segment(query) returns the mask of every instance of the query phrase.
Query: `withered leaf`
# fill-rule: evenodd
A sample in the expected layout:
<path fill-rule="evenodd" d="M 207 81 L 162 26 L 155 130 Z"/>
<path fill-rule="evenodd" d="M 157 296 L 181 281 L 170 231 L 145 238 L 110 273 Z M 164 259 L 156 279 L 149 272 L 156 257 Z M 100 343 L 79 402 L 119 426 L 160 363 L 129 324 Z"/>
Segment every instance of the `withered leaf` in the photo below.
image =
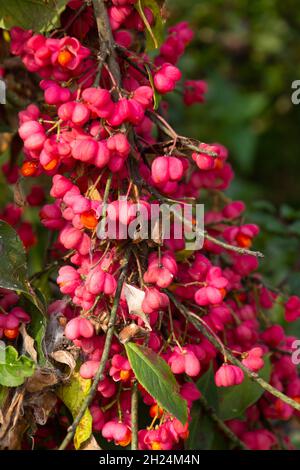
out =
<path fill-rule="evenodd" d="M 57 398 L 54 392 L 48 391 L 44 391 L 43 393 L 31 395 L 26 401 L 26 406 L 32 408 L 34 418 L 36 423 L 40 425 L 45 425 L 47 421 L 49 415 L 56 404 Z"/>
<path fill-rule="evenodd" d="M 128 306 L 129 314 L 135 315 L 141 318 L 145 325 L 150 332 L 152 329 L 150 325 L 147 317 L 142 309 L 142 303 L 144 299 L 145 295 L 144 291 L 126 283 L 124 286 L 124 293 L 126 301 Z"/>
<path fill-rule="evenodd" d="M 69 372 L 69 376 L 71 375 L 74 370 L 76 366 L 76 361 L 74 357 L 70 352 L 63 350 L 59 350 L 52 353 L 51 352 L 51 357 L 57 362 L 64 364 L 68 366 L 70 370 Z"/>
<path fill-rule="evenodd" d="M 37 352 L 34 347 L 34 339 L 27 333 L 26 328 L 24 323 L 22 323 L 19 329 L 23 339 L 23 342 L 25 350 L 33 360 L 35 362 L 37 362 Z"/>
<path fill-rule="evenodd" d="M 12 438 L 13 434 L 12 434 L 15 427 L 22 414 L 23 410 L 23 405 L 25 388 L 18 389 L 18 387 L 15 392 L 9 405 L 3 412 L 3 421 L 0 428 L 0 449 L 4 449 L 11 448 L 10 441 Z M 18 445 L 18 440 L 14 444 L 14 448 L 19 448 Z M 23 438 L 21 434 L 19 439 Z"/>
<path fill-rule="evenodd" d="M 145 329 L 134 323 L 130 323 L 132 324 L 126 326 L 120 331 L 119 335 L 119 339 L 122 344 L 125 344 L 135 338 L 141 338 L 147 336 L 149 333 L 149 331 Z"/>
<path fill-rule="evenodd" d="M 33 393 L 39 392 L 48 387 L 55 385 L 59 379 L 56 373 L 53 370 L 38 368 L 32 376 L 27 379 L 25 386 L 28 392 Z"/>

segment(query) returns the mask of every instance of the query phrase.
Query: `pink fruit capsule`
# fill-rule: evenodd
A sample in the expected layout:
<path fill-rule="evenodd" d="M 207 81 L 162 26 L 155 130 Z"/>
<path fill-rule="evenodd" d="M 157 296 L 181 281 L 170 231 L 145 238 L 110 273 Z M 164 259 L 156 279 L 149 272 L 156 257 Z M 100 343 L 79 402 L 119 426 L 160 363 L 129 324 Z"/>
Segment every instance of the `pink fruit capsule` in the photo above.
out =
<path fill-rule="evenodd" d="M 74 146 L 73 144 L 72 154 L 74 158 L 83 162 L 93 161 L 92 160 L 97 156 L 98 148 L 99 150 L 98 143 L 94 140 L 90 138 L 87 139 L 75 141 Z"/>
<path fill-rule="evenodd" d="M 79 321 L 79 317 L 77 317 L 72 319 L 67 323 L 67 324 L 65 328 L 65 335 L 67 338 L 68 339 L 72 341 L 80 337 Z"/>
<path fill-rule="evenodd" d="M 88 107 L 81 103 L 76 103 L 73 111 L 71 119 L 74 124 L 81 126 L 86 123 L 89 120 L 90 114 Z"/>
<path fill-rule="evenodd" d="M 93 294 L 97 295 L 103 292 L 105 279 L 105 274 L 103 270 L 102 269 L 98 269 L 93 271 L 89 273 L 86 279 L 86 287 L 89 292 Z"/>
<path fill-rule="evenodd" d="M 50 193 L 51 196 L 55 198 L 62 198 L 66 193 L 68 191 L 73 187 L 73 183 L 68 179 L 62 175 L 56 174 L 53 178 L 52 183 L 52 187 Z"/>
<path fill-rule="evenodd" d="M 110 153 L 107 146 L 105 142 L 100 142 L 102 141 L 98 142 L 98 149 L 95 157 L 94 158 L 93 163 L 99 168 L 103 168 L 109 162 L 110 158 Z"/>
<path fill-rule="evenodd" d="M 69 102 L 62 104 L 58 109 L 58 117 L 63 121 L 67 121 L 71 120 L 76 103 L 74 102 Z"/>
<path fill-rule="evenodd" d="M 29 150 L 41 150 L 46 139 L 45 133 L 41 131 L 36 133 L 35 133 L 26 138 L 24 142 L 24 146 Z"/>
<path fill-rule="evenodd" d="M 80 336 L 84 337 L 85 338 L 90 338 L 93 336 L 94 332 L 94 328 L 90 321 L 87 319 L 82 317 L 80 318 L 79 319 L 79 330 Z"/>
<path fill-rule="evenodd" d="M 82 378 L 89 379 L 93 378 L 97 371 L 99 366 L 100 361 L 87 361 L 81 365 L 79 372 Z"/>
<path fill-rule="evenodd" d="M 226 387 L 230 386 L 237 385 L 243 382 L 244 378 L 244 374 L 242 370 L 238 367 L 233 365 L 225 364 L 223 364 L 217 371 L 215 375 L 215 382 L 218 387 L 222 387 L 220 386 Z"/>
<path fill-rule="evenodd" d="M 44 131 L 43 127 L 38 121 L 30 120 L 25 122 L 20 126 L 18 133 L 19 132 L 20 137 L 24 140 L 25 140 L 32 135 L 36 133 L 43 133 Z"/>
<path fill-rule="evenodd" d="M 158 184 L 167 183 L 169 179 L 169 169 L 168 158 L 166 157 L 157 157 L 152 163 L 151 169 L 151 173 L 153 181 Z"/>

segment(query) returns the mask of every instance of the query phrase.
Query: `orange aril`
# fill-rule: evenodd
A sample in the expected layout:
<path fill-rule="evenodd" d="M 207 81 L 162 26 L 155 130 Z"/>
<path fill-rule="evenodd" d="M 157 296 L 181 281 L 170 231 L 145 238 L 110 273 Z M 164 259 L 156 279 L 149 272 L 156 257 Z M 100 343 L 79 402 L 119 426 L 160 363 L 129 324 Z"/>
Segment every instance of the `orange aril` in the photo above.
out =
<path fill-rule="evenodd" d="M 121 381 L 127 381 L 129 379 L 130 375 L 131 375 L 129 370 L 121 370 L 120 373 L 120 377 Z"/>
<path fill-rule="evenodd" d="M 50 162 L 45 165 L 43 165 L 43 167 L 46 171 L 50 171 L 56 168 L 56 167 L 58 163 L 58 159 L 52 159 Z"/>
<path fill-rule="evenodd" d="M 252 239 L 251 238 L 247 236 L 242 234 L 238 234 L 236 237 L 236 241 L 240 247 L 247 248 L 251 247 L 252 243 Z"/>
<path fill-rule="evenodd" d="M 59 64 L 63 67 L 67 66 L 70 62 L 72 60 L 73 56 L 67 49 L 60 51 L 58 55 L 58 59 L 57 59 Z"/>
<path fill-rule="evenodd" d="M 95 229 L 98 223 L 98 220 L 94 211 L 92 210 L 84 212 L 83 212 L 80 217 L 81 222 L 85 228 L 92 230 Z"/>
<path fill-rule="evenodd" d="M 25 177 L 33 176 L 36 172 L 38 167 L 38 163 L 36 162 L 30 161 L 26 161 L 28 162 L 24 162 L 21 168 L 21 174 Z"/>

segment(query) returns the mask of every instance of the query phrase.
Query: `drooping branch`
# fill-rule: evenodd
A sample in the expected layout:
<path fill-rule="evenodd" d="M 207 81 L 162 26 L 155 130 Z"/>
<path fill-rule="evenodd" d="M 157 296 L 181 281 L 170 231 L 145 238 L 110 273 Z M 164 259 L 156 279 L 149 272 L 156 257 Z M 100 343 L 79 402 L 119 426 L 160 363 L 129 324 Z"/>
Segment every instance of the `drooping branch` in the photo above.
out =
<path fill-rule="evenodd" d="M 264 258 L 264 254 L 259 251 L 255 251 L 251 250 L 241 247 L 229 244 L 209 234 L 206 230 L 202 230 L 199 228 L 197 228 L 197 233 L 204 237 L 206 240 L 210 241 L 216 245 L 220 246 L 226 250 L 240 254 L 245 254 L 253 256 L 259 258 Z M 131 164 L 131 170 L 132 176 L 136 185 L 144 188 L 150 192 L 158 201 L 164 202 L 168 202 L 169 199 L 163 195 L 155 188 L 151 186 L 151 187 L 143 180 L 136 169 L 134 164 Z M 184 219 L 180 213 L 175 217 L 177 217 L 184 223 L 190 226 L 191 225 L 191 221 Z M 180 204 L 182 201 L 173 201 Z"/>
<path fill-rule="evenodd" d="M 239 254 L 247 254 L 256 257 L 260 258 L 264 258 L 264 254 L 259 251 L 255 251 L 247 249 L 242 247 L 231 245 L 223 241 L 212 236 L 206 231 L 204 231 L 204 235 L 206 239 L 217 245 L 222 247 L 227 250 L 235 252 Z"/>
<path fill-rule="evenodd" d="M 175 130 L 167 123 L 161 115 L 153 111 L 148 111 L 147 115 L 167 136 L 173 139 L 176 138 L 177 142 L 181 144 L 181 148 L 189 150 L 196 152 L 200 152 L 213 157 L 217 157 L 217 154 L 215 152 L 204 149 L 199 149 L 199 145 L 203 144 L 203 142 L 197 141 L 195 139 L 191 139 L 177 134 Z"/>
<path fill-rule="evenodd" d="M 256 373 L 247 368 L 247 367 L 232 354 L 230 350 L 226 348 L 226 356 L 229 361 L 233 364 L 239 367 L 250 379 L 258 384 L 265 390 L 274 396 L 298 411 L 300 411 L 300 404 L 295 401 L 284 394 L 275 388 L 267 382 Z M 177 300 L 175 296 L 169 291 L 165 290 L 165 292 L 176 307 L 190 323 L 194 325 L 195 328 L 203 334 L 218 351 L 224 354 L 223 349 L 220 344 L 216 339 L 200 321 L 196 317 L 196 315 L 190 313 L 188 309 Z"/>
<path fill-rule="evenodd" d="M 130 259 L 131 249 L 127 249 L 125 254 L 123 267 L 119 278 L 116 291 L 107 329 L 104 347 L 100 363 L 92 384 L 91 388 L 87 396 L 83 402 L 77 415 L 69 429 L 67 435 L 58 450 L 64 450 L 70 443 L 85 412 L 92 402 L 97 391 L 99 381 L 102 380 L 106 365 L 109 355 L 114 334 L 114 330 L 121 293 L 124 283 L 126 279 L 129 260 Z"/>

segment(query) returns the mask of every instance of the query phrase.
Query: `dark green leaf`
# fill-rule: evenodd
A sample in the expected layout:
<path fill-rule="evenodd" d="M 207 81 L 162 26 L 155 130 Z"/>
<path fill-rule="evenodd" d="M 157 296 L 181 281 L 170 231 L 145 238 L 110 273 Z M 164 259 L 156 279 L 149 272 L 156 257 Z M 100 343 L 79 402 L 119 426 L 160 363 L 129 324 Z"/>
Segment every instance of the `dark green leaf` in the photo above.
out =
<path fill-rule="evenodd" d="M 18 26 L 27 29 L 32 29 L 37 32 L 48 31 L 55 28 L 59 23 L 59 17 L 67 4 L 67 0 L 11 0 L 7 1 L 1 1 L 0 6 L 0 28 L 9 29 L 14 26 Z"/>
<path fill-rule="evenodd" d="M 8 224 L 0 219 L 0 251 L 1 261 L 0 270 L 0 287 L 16 291 L 17 290 L 28 292 L 28 288 L 26 283 L 27 271 L 27 266 L 25 250 L 23 245 L 15 230 Z"/>
<path fill-rule="evenodd" d="M 217 412 L 219 408 L 219 402 L 218 389 L 215 384 L 214 378 L 214 374 L 213 365 L 211 364 L 209 369 L 203 374 L 197 382 L 197 387 L 201 393 L 206 399 L 209 405 Z"/>
<path fill-rule="evenodd" d="M 216 431 L 215 426 L 210 417 L 204 414 L 202 409 L 199 403 L 195 403 L 192 408 L 191 415 L 191 422 L 189 428 L 189 436 L 185 446 L 186 449 L 201 450 L 207 450 L 211 448 L 214 437 Z"/>
<path fill-rule="evenodd" d="M 180 396 L 178 384 L 170 368 L 164 360 L 150 349 L 130 342 L 125 345 L 127 355 L 133 370 L 137 379 L 148 392 L 158 403 L 161 407 L 173 415 L 184 424 L 187 422 L 187 405 L 185 400 Z"/>
<path fill-rule="evenodd" d="M 15 291 L 20 291 L 39 309 L 41 313 L 45 315 L 47 310 L 46 300 L 41 292 L 32 288 L 27 279 L 28 274 L 27 269 L 26 253 L 22 242 L 13 228 L 4 221 L 0 220 L 0 254 L 2 261 L 0 268 L 0 287 Z"/>

